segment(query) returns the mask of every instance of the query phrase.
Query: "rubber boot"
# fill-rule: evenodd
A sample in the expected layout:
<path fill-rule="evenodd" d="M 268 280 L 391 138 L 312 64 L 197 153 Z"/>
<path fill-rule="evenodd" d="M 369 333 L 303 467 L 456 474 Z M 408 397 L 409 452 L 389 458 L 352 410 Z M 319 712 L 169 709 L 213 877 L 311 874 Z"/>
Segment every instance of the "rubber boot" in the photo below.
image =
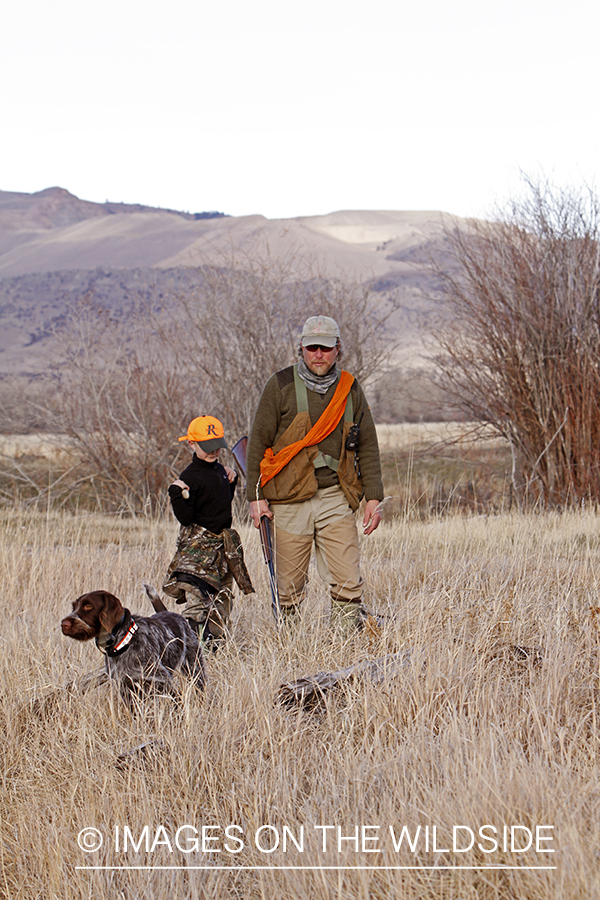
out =
<path fill-rule="evenodd" d="M 361 605 L 360 601 L 345 601 L 332 599 L 330 624 L 333 631 L 345 640 L 350 637 L 361 627 L 361 622 L 359 616 Z"/>

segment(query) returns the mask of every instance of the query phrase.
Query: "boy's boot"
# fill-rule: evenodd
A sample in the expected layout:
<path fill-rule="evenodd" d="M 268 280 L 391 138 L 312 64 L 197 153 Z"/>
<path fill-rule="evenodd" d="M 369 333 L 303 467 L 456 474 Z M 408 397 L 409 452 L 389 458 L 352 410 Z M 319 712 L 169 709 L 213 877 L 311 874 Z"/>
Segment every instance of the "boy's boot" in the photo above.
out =
<path fill-rule="evenodd" d="M 217 636 L 213 635 L 211 632 L 205 631 L 202 640 L 203 651 L 214 653 L 225 644 L 225 635 Z"/>
<path fill-rule="evenodd" d="M 362 620 L 360 616 L 361 604 L 360 600 L 354 601 L 348 601 L 332 599 L 331 614 L 330 624 L 333 631 L 344 639 L 348 638 L 362 626 Z"/>
<path fill-rule="evenodd" d="M 215 652 L 226 643 L 228 631 L 228 622 L 225 617 L 226 610 L 221 606 L 217 606 L 217 598 L 226 592 L 222 592 L 215 598 L 213 598 L 211 606 L 207 612 L 202 634 L 201 639 L 203 643 L 203 649 L 210 652 Z"/>
<path fill-rule="evenodd" d="M 186 617 L 186 619 L 192 629 L 198 636 L 203 650 L 210 652 L 215 652 L 223 643 L 225 639 L 223 635 L 219 636 L 215 636 L 210 632 L 208 620 L 203 626 L 197 619 Z"/>

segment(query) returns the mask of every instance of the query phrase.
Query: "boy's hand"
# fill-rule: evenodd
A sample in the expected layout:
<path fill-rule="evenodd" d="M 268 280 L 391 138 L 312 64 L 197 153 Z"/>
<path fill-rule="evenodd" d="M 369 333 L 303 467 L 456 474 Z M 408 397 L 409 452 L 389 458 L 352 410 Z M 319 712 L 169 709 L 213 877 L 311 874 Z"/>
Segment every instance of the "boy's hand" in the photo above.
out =
<path fill-rule="evenodd" d="M 225 471 L 227 475 L 228 479 L 230 483 L 233 483 L 236 477 L 236 473 L 234 469 L 227 466 L 224 466 Z"/>

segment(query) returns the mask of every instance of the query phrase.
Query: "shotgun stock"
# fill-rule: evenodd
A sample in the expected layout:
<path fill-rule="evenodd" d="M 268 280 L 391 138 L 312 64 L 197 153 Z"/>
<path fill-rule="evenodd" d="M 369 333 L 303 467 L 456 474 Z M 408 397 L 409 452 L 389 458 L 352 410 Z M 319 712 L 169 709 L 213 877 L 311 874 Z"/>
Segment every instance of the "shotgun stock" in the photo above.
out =
<path fill-rule="evenodd" d="M 231 452 L 241 471 L 245 479 L 246 476 L 246 463 L 247 447 L 248 439 L 246 435 L 238 440 L 231 450 Z"/>
<path fill-rule="evenodd" d="M 259 529 L 260 537 L 264 560 L 268 568 L 269 576 L 269 581 L 272 603 L 272 609 L 277 627 L 280 622 L 280 605 L 275 572 L 274 557 L 272 546 L 271 535 L 268 516 L 264 515 L 260 518 Z M 246 459 L 248 438 L 245 436 L 236 442 L 231 452 L 244 477 L 246 477 Z"/>

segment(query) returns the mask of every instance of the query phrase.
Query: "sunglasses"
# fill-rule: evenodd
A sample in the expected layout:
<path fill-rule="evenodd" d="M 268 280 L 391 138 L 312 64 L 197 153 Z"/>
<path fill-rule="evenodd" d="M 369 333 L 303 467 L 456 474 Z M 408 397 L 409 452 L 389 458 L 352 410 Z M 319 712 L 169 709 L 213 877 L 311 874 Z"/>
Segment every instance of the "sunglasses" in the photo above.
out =
<path fill-rule="evenodd" d="M 334 347 L 325 346 L 318 344 L 313 344 L 303 347 L 308 351 L 313 353 L 319 350 L 325 353 L 330 352 L 335 349 L 337 345 L 332 346 Z"/>

